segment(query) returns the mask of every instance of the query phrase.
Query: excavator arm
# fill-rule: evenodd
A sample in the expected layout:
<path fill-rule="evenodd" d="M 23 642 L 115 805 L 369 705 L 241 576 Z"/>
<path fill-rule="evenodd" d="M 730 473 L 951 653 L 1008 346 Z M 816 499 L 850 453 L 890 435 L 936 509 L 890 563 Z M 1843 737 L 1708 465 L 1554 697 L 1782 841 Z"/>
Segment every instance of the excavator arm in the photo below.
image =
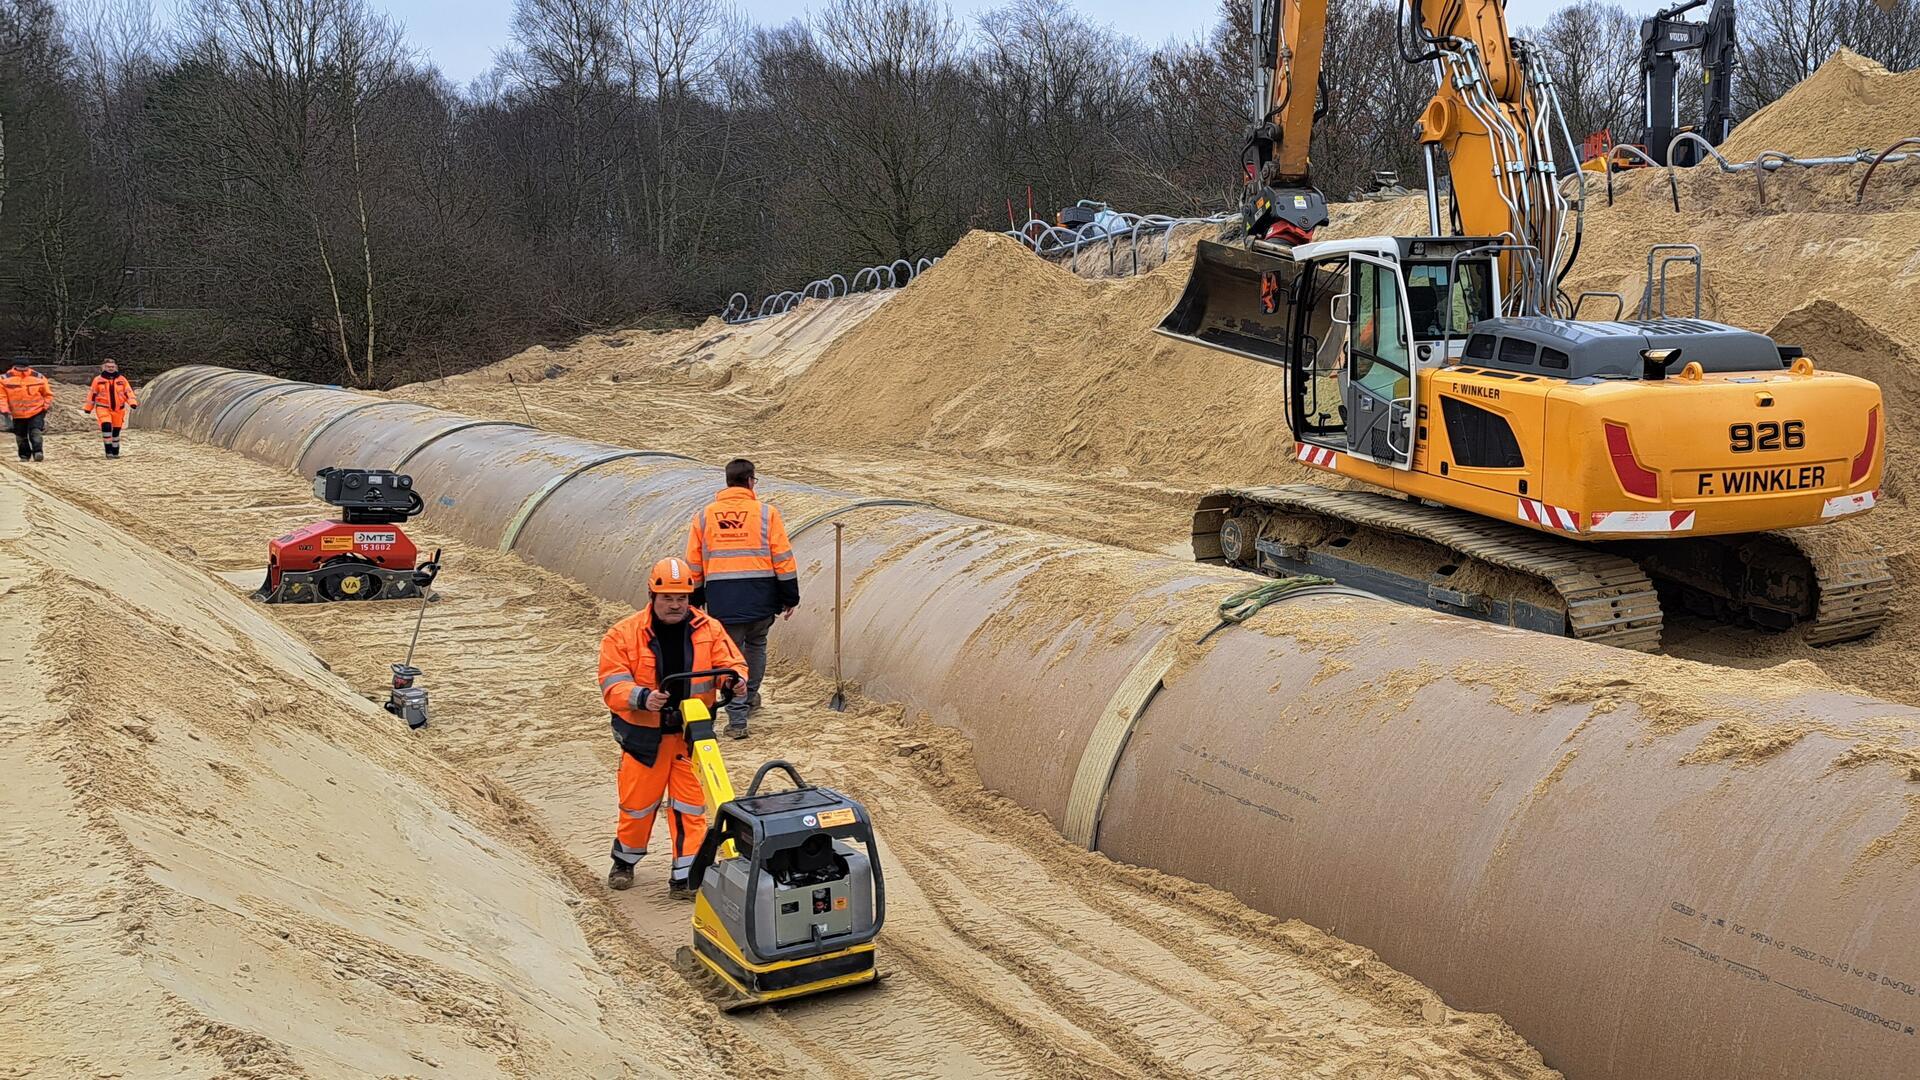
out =
<path fill-rule="evenodd" d="M 1398 47 L 1405 62 L 1432 64 L 1438 87 L 1420 119 L 1420 140 L 1428 149 L 1432 227 L 1439 234 L 1438 176 L 1444 174 L 1451 197 L 1454 234 L 1500 238 L 1512 310 L 1551 311 L 1558 281 L 1577 249 L 1563 246 L 1572 211 L 1558 189 L 1558 161 L 1577 162 L 1546 67 L 1531 48 L 1510 38 L 1501 0 L 1407 0 Z M 1249 240 L 1287 246 L 1307 243 L 1327 220 L 1325 198 L 1314 186 L 1308 156 L 1314 125 L 1324 113 L 1322 94 L 1327 0 L 1261 0 L 1255 5 L 1253 30 L 1259 64 L 1253 79 L 1258 117 L 1247 138 L 1243 215 Z"/>

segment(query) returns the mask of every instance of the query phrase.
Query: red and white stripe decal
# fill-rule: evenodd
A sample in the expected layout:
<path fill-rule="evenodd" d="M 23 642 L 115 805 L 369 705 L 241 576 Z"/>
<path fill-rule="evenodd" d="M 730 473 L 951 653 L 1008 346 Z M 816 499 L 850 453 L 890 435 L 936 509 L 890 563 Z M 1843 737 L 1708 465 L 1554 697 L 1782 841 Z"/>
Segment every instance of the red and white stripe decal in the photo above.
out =
<path fill-rule="evenodd" d="M 1554 529 L 1576 533 L 1580 532 L 1578 516 L 1570 511 L 1533 500 L 1520 499 L 1518 503 L 1518 515 L 1520 520 L 1545 528 Z"/>
<path fill-rule="evenodd" d="M 1327 469 L 1335 469 L 1337 465 L 1338 455 L 1335 451 L 1306 444 L 1302 442 L 1296 444 L 1296 453 L 1298 460 L 1308 464 Z"/>
<path fill-rule="evenodd" d="M 1589 531 L 1596 533 L 1666 534 L 1692 531 L 1695 520 L 1695 510 L 1676 511 L 1596 511 L 1591 514 L 1592 523 Z"/>
<path fill-rule="evenodd" d="M 1830 498 L 1823 505 L 1822 518 L 1828 518 L 1842 516 L 1871 509 L 1876 505 L 1880 492 L 1876 490 L 1855 495 Z"/>

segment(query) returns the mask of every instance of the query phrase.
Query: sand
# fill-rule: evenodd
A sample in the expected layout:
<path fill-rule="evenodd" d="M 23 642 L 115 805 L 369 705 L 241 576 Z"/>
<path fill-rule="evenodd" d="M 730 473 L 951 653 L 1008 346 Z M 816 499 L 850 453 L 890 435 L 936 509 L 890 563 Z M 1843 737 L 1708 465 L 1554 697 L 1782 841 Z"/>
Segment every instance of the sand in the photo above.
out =
<path fill-rule="evenodd" d="M 116 610 L 98 592 L 136 589 L 155 638 L 167 640 L 166 612 L 192 637 L 205 618 L 247 655 L 207 654 L 263 678 L 264 718 L 200 691 L 223 681 L 161 647 L 167 690 L 152 676 L 128 678 L 121 694 L 199 701 L 146 721 L 157 743 L 116 736 L 150 760 L 177 743 L 201 755 L 152 777 L 162 791 L 119 796 L 187 830 L 188 841 L 139 836 L 173 873 L 219 873 L 201 922 L 154 921 L 169 958 L 128 960 L 153 972 L 198 949 L 220 958 L 201 983 L 248 977 L 274 986 L 275 1014 L 248 1007 L 253 997 L 200 989 L 194 1019 L 258 1055 L 259 1075 L 643 1075 L 662 1062 L 687 1075 L 1166 1077 L 1211 1076 L 1511 1078 L 1556 1076 L 1496 1017 L 1459 1012 L 1363 950 L 1301 924 L 1260 916 L 1222 893 L 1072 848 L 1044 819 L 982 789 L 964 739 L 860 695 L 846 715 L 823 709 L 828 686 L 804 671 L 776 671 L 752 742 L 731 751 L 736 777 L 772 751 L 864 799 L 879 822 L 893 904 L 881 949 L 889 980 L 873 992 L 718 1020 L 663 963 L 686 938 L 685 911 L 663 898 L 664 866 L 644 864 L 639 888 L 613 897 L 602 892 L 615 756 L 588 672 L 600 632 L 624 611 L 545 571 L 417 529 L 418 540 L 447 547 L 447 567 L 416 658 L 433 695 L 433 724 L 417 737 L 355 695 L 377 693 L 411 629 L 412 605 L 251 608 L 211 575 L 255 567 L 265 537 L 313 516 L 300 481 L 247 459 L 145 431 L 118 463 L 79 455 L 85 435 L 60 437 L 61 467 L 35 474 L 71 505 L 48 500 L 79 535 L 119 534 L 86 511 L 134 533 L 106 563 L 166 566 L 165 580 L 115 577 L 96 586 L 88 612 Z M 162 1010 L 132 1011 L 145 980 L 96 986 L 65 970 L 9 975 L 0 992 L 30 986 L 46 1005 L 9 1022 L 56 1062 L 57 1012 L 115 991 L 114 1061 L 137 1062 L 180 1030 Z M 414 813 L 435 806 L 441 825 L 400 830 L 414 846 L 388 845 L 373 823 Z M 287 1030 L 281 1012 L 354 1033 L 350 1050 Z M 490 955 L 468 955 L 474 921 L 499 924 Z M 45 861 L 37 827 L 10 847 L 22 860 Z M 326 838 L 318 865 L 285 830 Z M 182 1062 L 180 1075 L 218 1074 L 218 1056 Z M 48 604 L 53 594 L 14 589 L 0 602 Z M 222 903 L 243 909 L 255 928 L 222 924 Z M 123 918 L 117 894 L 93 900 L 105 919 Z M 69 745 L 40 732 L 24 746 Z M 401 1057 L 414 1047 L 441 1067 Z"/>
<path fill-rule="evenodd" d="M 337 677 L 309 647 L 226 585 L 44 492 L 26 468 L 0 473 L 0 691 L 11 706 L 0 725 L 5 810 L 0 850 L 0 1076 L 770 1076 L 771 1059 L 717 1037 L 722 1021 L 582 891 L 536 835 L 516 825 L 482 776 L 451 769 Z M 56 436 L 64 451 L 88 436 Z"/>
<path fill-rule="evenodd" d="M 1920 70 L 1891 75 L 1881 64 L 1841 47 L 1815 73 L 1777 100 L 1750 116 L 1732 131 L 1720 150 L 1732 161 L 1751 160 L 1764 150 L 1775 150 L 1802 157 L 1850 153 L 1861 149 L 1881 152 L 1903 137 L 1920 136 Z"/>

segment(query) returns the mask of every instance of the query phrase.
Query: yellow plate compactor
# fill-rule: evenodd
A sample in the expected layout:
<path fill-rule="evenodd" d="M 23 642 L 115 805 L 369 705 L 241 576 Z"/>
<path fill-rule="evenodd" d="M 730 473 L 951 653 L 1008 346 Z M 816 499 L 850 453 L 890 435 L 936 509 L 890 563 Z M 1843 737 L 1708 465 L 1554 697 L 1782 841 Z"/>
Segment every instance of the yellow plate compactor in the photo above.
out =
<path fill-rule="evenodd" d="M 727 988 L 721 1008 L 733 1011 L 873 982 L 878 978 L 874 941 L 885 920 L 885 887 L 871 821 L 863 804 L 832 789 L 807 784 L 791 763 L 775 759 L 759 767 L 746 794 L 736 798 L 715 738 L 712 713 L 696 698 L 679 703 L 683 725 L 706 797 L 709 830 L 689 873 L 696 892 L 692 947 L 679 950 L 681 966 L 706 970 Z M 793 788 L 762 793 L 761 784 L 774 769 L 787 773 Z M 716 677 L 723 671 L 689 673 L 691 679 Z"/>

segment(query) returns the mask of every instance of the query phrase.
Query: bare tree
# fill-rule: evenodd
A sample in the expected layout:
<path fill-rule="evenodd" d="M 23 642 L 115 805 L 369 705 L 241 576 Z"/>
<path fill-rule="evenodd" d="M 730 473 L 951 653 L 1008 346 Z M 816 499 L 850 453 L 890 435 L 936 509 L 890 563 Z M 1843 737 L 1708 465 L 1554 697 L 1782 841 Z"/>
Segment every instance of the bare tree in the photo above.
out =
<path fill-rule="evenodd" d="M 790 194 L 818 210 L 844 240 L 833 245 L 849 257 L 876 261 L 917 256 L 940 248 L 957 233 L 968 212 L 971 163 L 962 155 L 972 111 L 961 61 L 961 31 L 948 10 L 927 0 L 831 0 L 811 27 L 795 26 L 757 38 L 754 49 L 761 102 L 786 163 Z"/>
<path fill-rule="evenodd" d="M 1584 0 L 1555 12 L 1539 30 L 1522 32 L 1540 46 L 1558 93 L 1571 137 L 1576 141 L 1598 132 L 1611 131 L 1617 143 L 1637 142 L 1640 125 L 1639 18 L 1615 4 Z"/>
<path fill-rule="evenodd" d="M 1011 5 L 982 14 L 979 21 L 984 47 L 972 65 L 976 93 L 986 119 L 993 163 L 1004 175 L 1034 183 L 1050 204 L 1086 198 L 1111 198 L 1125 159 L 1123 142 L 1146 117 L 1145 58 L 1134 42 L 1082 20 L 1061 0 L 1016 0 Z"/>
<path fill-rule="evenodd" d="M 1740 76 L 1735 88 L 1736 111 L 1744 116 L 1775 100 L 1823 64 L 1842 45 L 1898 71 L 1920 66 L 1920 1 L 1892 0 L 1884 9 L 1872 0 L 1743 0 L 1740 9 Z"/>
<path fill-rule="evenodd" d="M 715 0 L 618 0 L 616 13 L 622 57 L 631 91 L 637 98 L 633 112 L 636 143 L 643 147 L 637 216 L 651 249 L 668 261 L 684 267 L 697 258 L 703 248 L 716 197 L 714 181 L 728 172 L 736 138 L 729 109 L 714 107 L 725 90 L 736 49 L 747 33 L 739 18 Z M 694 160 L 703 153 L 714 162 L 711 172 L 698 169 Z"/>

